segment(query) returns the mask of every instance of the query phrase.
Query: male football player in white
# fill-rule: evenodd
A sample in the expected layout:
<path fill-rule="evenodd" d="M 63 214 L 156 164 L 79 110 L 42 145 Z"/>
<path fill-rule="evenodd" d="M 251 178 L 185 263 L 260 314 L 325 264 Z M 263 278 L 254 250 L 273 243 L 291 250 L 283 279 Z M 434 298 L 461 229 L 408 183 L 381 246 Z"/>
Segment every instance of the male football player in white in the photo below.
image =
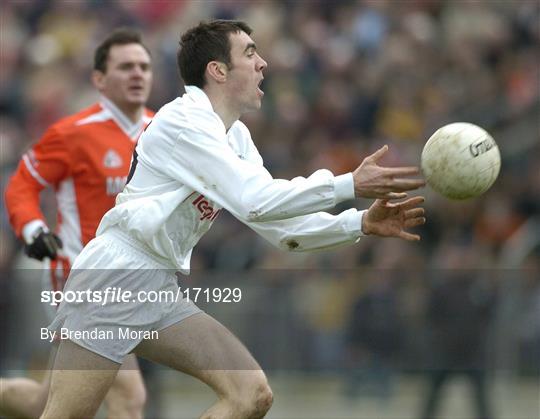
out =
<path fill-rule="evenodd" d="M 190 257 L 194 246 L 215 220 L 220 209 L 224 208 L 259 234 L 283 250 L 308 251 L 355 243 L 364 235 L 370 234 L 416 240 L 421 238 L 404 230 L 425 223 L 422 197 L 394 201 L 425 184 L 423 180 L 405 178 L 419 173 L 416 167 L 390 168 L 379 167 L 377 162 L 387 150 L 386 146 L 364 160 L 354 172 L 336 176 L 327 170 L 318 170 L 309 177 L 286 180 L 274 179 L 266 169 L 247 128 L 239 119 L 245 112 L 260 109 L 263 93 L 260 86 L 267 63 L 259 56 L 248 25 L 237 21 L 215 21 L 195 26 L 182 36 L 178 59 L 179 68 L 186 85 L 186 93 L 162 107 L 141 137 L 135 151 L 126 189 L 117 197 L 116 205 L 102 219 L 95 239 L 88 244 L 75 262 L 65 291 L 103 290 L 114 287 L 128 289 L 135 295 L 156 290 L 177 290 L 174 271 L 189 272 Z M 62 341 L 57 356 L 44 418 L 92 417 L 111 384 L 123 358 L 130 352 L 194 376 L 209 385 L 217 394 L 218 400 L 202 414 L 201 418 L 258 418 L 264 416 L 272 404 L 272 393 L 261 368 L 241 342 L 221 324 L 197 308 L 190 300 L 152 304 L 135 301 L 100 304 L 90 301 L 77 304 L 62 302 L 55 319 L 49 327 L 50 331 L 68 330 L 74 332 L 71 339 Z M 334 216 L 323 211 L 354 197 L 378 198 L 367 211 L 352 208 Z M 98 330 L 116 336 L 119 329 L 129 328 L 139 339 L 98 339 L 75 332 Z M 159 338 L 142 339 L 151 331 L 158 331 Z M 107 272 L 92 269 L 109 266 Z"/>

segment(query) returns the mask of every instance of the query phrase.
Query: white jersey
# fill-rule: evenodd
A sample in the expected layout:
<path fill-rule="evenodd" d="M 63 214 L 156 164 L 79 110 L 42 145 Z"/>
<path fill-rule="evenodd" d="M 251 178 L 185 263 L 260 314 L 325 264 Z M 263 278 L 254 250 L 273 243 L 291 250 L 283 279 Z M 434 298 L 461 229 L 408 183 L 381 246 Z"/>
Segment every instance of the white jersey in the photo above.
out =
<path fill-rule="evenodd" d="M 309 177 L 289 180 L 274 179 L 263 166 L 263 161 L 251 138 L 250 132 L 242 122 L 236 121 L 227 131 L 221 119 L 213 110 L 211 103 L 202 89 L 187 85 L 185 94 L 162 107 L 139 140 L 134 157 L 128 184 L 117 197 L 115 206 L 105 214 L 97 230 L 97 237 L 112 228 L 130 236 L 160 259 L 169 261 L 168 266 L 189 274 L 190 259 L 193 248 L 210 227 L 223 207 L 240 220 L 279 248 L 292 251 L 307 251 L 354 243 L 362 236 L 361 223 L 363 212 L 352 208 L 335 216 L 321 211 L 333 207 L 340 202 L 354 198 L 352 173 L 336 176 L 327 170 L 318 170 Z"/>

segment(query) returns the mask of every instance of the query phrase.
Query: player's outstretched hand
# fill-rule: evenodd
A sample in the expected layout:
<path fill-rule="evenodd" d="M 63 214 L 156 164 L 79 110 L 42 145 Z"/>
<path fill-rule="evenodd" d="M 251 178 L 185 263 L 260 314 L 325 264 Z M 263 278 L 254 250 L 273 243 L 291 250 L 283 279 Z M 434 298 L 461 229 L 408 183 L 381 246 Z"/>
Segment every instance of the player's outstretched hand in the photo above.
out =
<path fill-rule="evenodd" d="M 405 178 L 407 176 L 419 175 L 420 171 L 419 167 L 393 167 L 391 168 L 378 166 L 378 162 L 388 150 L 388 146 L 385 145 L 370 156 L 366 157 L 357 169 L 353 173 L 355 193 L 356 197 L 387 199 L 400 199 L 406 196 L 404 192 L 417 189 L 424 186 L 426 182 L 422 179 Z"/>
<path fill-rule="evenodd" d="M 419 196 L 400 202 L 390 202 L 387 200 L 376 200 L 364 214 L 362 222 L 362 231 L 366 234 L 387 237 L 398 237 L 410 241 L 416 241 L 420 240 L 420 236 L 416 234 L 412 234 L 404 230 L 424 224 L 426 220 L 424 216 L 424 209 L 418 206 L 425 201 L 423 197 Z"/>

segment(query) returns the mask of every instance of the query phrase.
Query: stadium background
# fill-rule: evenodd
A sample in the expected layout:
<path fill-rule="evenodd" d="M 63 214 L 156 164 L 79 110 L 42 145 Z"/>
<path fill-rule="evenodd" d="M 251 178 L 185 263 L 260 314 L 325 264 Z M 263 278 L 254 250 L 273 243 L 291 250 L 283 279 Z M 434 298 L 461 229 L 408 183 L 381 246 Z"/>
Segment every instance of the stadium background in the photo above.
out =
<path fill-rule="evenodd" d="M 503 162 L 498 182 L 483 197 L 465 202 L 450 202 L 425 189 L 428 220 L 421 244 L 368 238 L 353 247 L 324 253 L 300 254 L 278 252 L 225 213 L 194 251 L 192 286 L 240 286 L 245 291 L 242 304 L 209 304 L 204 307 L 237 333 L 268 371 L 276 399 L 270 418 L 417 418 L 427 393 L 429 372 L 439 368 L 456 368 L 446 357 L 451 342 L 462 342 L 454 349 L 477 348 L 474 367 L 486 367 L 493 410 L 498 418 L 539 418 L 540 322 L 540 62 L 540 6 L 536 0 L 471 1 L 467 0 L 285 1 L 87 1 L 5 0 L 1 6 L 0 160 L 2 189 L 25 149 L 55 120 L 93 102 L 97 94 L 89 82 L 94 46 L 114 27 L 124 25 L 140 27 L 154 59 L 154 84 L 149 105 L 156 110 L 183 91 L 174 61 L 180 33 L 204 18 L 240 18 L 252 25 L 260 53 L 269 63 L 263 87 L 266 93 L 262 111 L 244 117 L 267 165 L 276 178 L 306 175 L 323 166 L 341 174 L 354 168 L 365 156 L 383 144 L 391 145 L 385 165 L 418 164 L 422 145 L 436 128 L 453 121 L 471 121 L 489 130 L 500 146 Z M 26 273 L 37 266 L 21 255 L 21 247 L 11 232 L 2 206 L 0 269 L 1 375 L 16 375 L 26 368 L 37 377 L 48 346 L 39 340 L 38 329 L 45 322 L 38 297 L 39 282 Z M 145 364 L 150 398 L 147 417 L 166 418 L 194 417 L 212 397 L 209 391 L 189 378 Z M 463 377 L 453 380 L 442 397 L 441 418 L 473 418 L 470 387 Z M 53 214 L 54 202 L 47 193 L 43 198 L 48 215 Z M 360 200 L 347 204 L 365 208 L 369 203 Z"/>

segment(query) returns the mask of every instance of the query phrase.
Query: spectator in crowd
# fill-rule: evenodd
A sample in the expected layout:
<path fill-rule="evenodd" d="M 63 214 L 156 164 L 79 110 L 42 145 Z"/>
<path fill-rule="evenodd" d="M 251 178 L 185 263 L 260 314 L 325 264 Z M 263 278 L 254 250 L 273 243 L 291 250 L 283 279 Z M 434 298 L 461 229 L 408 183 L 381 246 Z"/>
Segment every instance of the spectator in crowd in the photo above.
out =
<path fill-rule="evenodd" d="M 473 389 L 473 397 L 477 418 L 482 419 L 493 419 L 492 408 L 489 399 L 487 375 L 487 357 L 488 353 L 487 338 L 495 308 L 495 297 L 493 279 L 487 277 L 483 271 L 473 269 L 475 259 L 481 256 L 468 244 L 453 242 L 441 251 L 439 268 L 433 272 L 433 280 L 428 305 L 427 319 L 430 325 L 430 337 L 427 354 L 430 358 L 427 372 L 429 384 L 421 417 L 425 419 L 433 419 L 436 415 L 444 384 L 451 378 L 462 375 L 468 379 Z"/>
<path fill-rule="evenodd" d="M 371 395 L 384 399 L 391 396 L 395 357 L 400 349 L 400 334 L 402 330 L 400 324 L 398 303 L 395 288 L 392 282 L 393 271 L 375 271 L 364 293 L 354 302 L 348 325 L 347 339 L 348 359 L 348 378 L 346 392 L 347 397 L 353 398 L 359 395 Z"/>

